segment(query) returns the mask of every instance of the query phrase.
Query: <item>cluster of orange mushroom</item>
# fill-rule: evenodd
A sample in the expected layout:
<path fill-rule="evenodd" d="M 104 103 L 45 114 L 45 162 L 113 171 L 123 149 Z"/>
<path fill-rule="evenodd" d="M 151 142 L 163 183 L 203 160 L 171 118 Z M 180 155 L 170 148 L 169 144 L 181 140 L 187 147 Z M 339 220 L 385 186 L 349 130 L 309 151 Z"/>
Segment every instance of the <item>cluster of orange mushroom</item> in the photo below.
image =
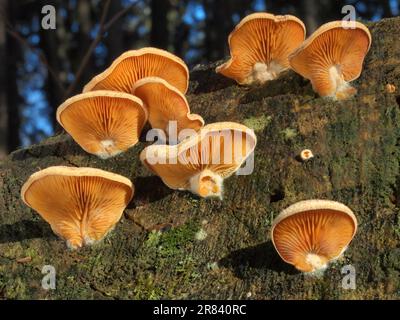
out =
<path fill-rule="evenodd" d="M 154 129 L 161 130 L 171 142 L 170 122 L 174 121 L 179 138 L 186 130 L 187 134 L 174 145 L 152 145 L 141 151 L 140 158 L 144 165 L 161 177 L 165 184 L 173 189 L 188 190 L 202 197 L 222 197 L 224 179 L 236 172 L 254 149 L 256 144 L 256 137 L 253 131 L 241 124 L 230 122 L 213 123 L 205 126 L 202 116 L 191 113 L 185 94 L 188 88 L 189 74 L 187 66 L 181 59 L 166 51 L 154 48 L 145 48 L 126 52 L 116 59 L 109 68 L 95 77 L 84 87 L 83 92 L 66 100 L 57 110 L 57 121 L 85 151 L 105 159 L 118 155 L 136 144 L 147 120 Z M 134 186 L 127 178 L 102 170 L 90 168 L 74 168 L 55 166 L 34 173 L 23 186 L 21 193 L 23 201 L 38 212 L 51 226 L 54 232 L 66 240 L 70 247 L 75 248 L 92 243 L 103 238 L 119 220 L 123 211 L 133 196 Z"/>
<path fill-rule="evenodd" d="M 238 123 L 224 122 L 206 124 L 200 115 L 192 114 L 185 95 L 189 82 L 189 72 L 185 63 L 173 54 L 156 48 L 145 48 L 126 52 L 116 59 L 109 68 L 95 77 L 84 87 L 83 92 L 65 101 L 57 110 L 57 121 L 85 151 L 104 159 L 118 155 L 136 144 L 147 121 L 152 128 L 164 131 L 170 144 L 155 144 L 145 147 L 140 154 L 140 160 L 149 170 L 159 176 L 168 187 L 178 190 L 188 190 L 202 197 L 222 197 L 224 179 L 236 172 L 254 150 L 257 142 L 254 131 Z M 342 99 L 350 96 L 356 92 L 348 83 L 360 75 L 363 59 L 369 48 L 371 39 L 368 29 L 357 21 L 355 29 L 345 29 L 337 22 L 325 24 L 305 41 L 305 26 L 298 18 L 289 15 L 281 16 L 257 12 L 243 19 L 229 37 L 231 56 L 229 61 L 218 67 L 216 71 L 243 84 L 263 83 L 275 79 L 285 70 L 291 68 L 311 81 L 313 87 L 320 95 Z M 102 239 L 116 225 L 134 195 L 134 186 L 128 178 L 98 169 L 55 166 L 33 173 L 22 187 L 21 196 L 24 202 L 39 213 L 57 235 L 65 239 L 69 247 L 78 248 Z M 271 230 L 272 241 L 281 258 L 303 272 L 311 272 L 326 268 L 329 262 L 341 256 L 356 233 L 358 220 L 348 207 L 340 203 L 327 200 L 306 200 L 295 204 L 281 212 L 273 223 Z M 178 134 L 189 129 L 193 132 L 171 144 L 170 121 L 175 121 Z M 314 157 L 309 149 L 302 151 L 302 159 L 305 161 Z"/>
<path fill-rule="evenodd" d="M 364 59 L 371 45 L 371 35 L 367 27 L 360 22 L 352 21 L 335 21 L 324 24 L 305 40 L 306 30 L 301 20 L 291 15 L 277 16 L 266 13 L 254 13 L 244 18 L 235 28 L 228 38 L 231 55 L 229 60 L 216 68 L 216 72 L 233 79 L 240 84 L 247 85 L 255 83 L 263 83 L 277 78 L 281 72 L 290 68 L 305 78 L 310 80 L 313 88 L 320 96 L 341 100 L 349 98 L 358 91 L 348 83 L 360 77 Z"/>

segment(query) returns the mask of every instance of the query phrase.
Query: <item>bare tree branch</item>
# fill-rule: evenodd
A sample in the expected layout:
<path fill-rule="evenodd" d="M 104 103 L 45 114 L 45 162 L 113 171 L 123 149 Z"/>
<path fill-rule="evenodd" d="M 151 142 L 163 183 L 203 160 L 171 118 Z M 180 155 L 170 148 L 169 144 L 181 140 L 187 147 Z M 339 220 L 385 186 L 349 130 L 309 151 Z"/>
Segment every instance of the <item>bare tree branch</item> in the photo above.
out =
<path fill-rule="evenodd" d="M 130 4 L 126 7 L 114 15 L 104 26 L 104 32 L 108 31 L 113 25 L 113 24 L 128 12 L 140 1 L 134 1 L 134 2 Z"/>
<path fill-rule="evenodd" d="M 33 46 L 23 37 L 17 32 L 15 31 L 8 25 L 6 32 L 15 39 L 21 44 L 29 49 L 37 55 L 42 63 L 46 68 L 53 79 L 62 92 L 65 93 L 65 88 L 58 76 L 58 75 L 50 65 L 48 62 L 46 57 L 41 50 Z"/>
<path fill-rule="evenodd" d="M 104 28 L 105 20 L 107 15 L 111 0 L 107 0 L 107 1 L 104 6 L 100 20 L 99 24 L 99 28 L 96 36 L 90 45 L 85 55 L 82 60 L 76 73 L 75 74 L 75 78 L 66 91 L 64 97 L 64 99 L 68 98 L 71 95 L 79 81 L 88 62 L 93 52 L 100 41 L 104 32 Z"/>
<path fill-rule="evenodd" d="M 75 79 L 68 88 L 66 92 L 64 97 L 65 99 L 69 97 L 75 89 L 76 85 L 78 84 L 81 77 L 86 66 L 96 47 L 101 40 L 105 32 L 107 32 L 113 25 L 117 21 L 129 11 L 139 2 L 135 1 L 117 13 L 105 24 L 105 18 L 106 18 L 110 3 L 110 0 L 108 0 L 103 10 L 101 20 L 100 20 L 98 32 L 95 38 L 90 45 L 75 75 Z"/>

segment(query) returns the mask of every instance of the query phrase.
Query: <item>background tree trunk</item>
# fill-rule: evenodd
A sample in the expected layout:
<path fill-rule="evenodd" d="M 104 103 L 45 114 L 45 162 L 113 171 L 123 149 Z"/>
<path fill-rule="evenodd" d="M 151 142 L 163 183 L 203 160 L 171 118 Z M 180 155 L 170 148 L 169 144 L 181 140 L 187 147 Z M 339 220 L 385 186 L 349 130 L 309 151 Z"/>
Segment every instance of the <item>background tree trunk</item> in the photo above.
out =
<path fill-rule="evenodd" d="M 168 13 L 171 7 L 170 0 L 151 0 L 151 29 L 150 42 L 152 46 L 163 49 L 167 49 L 170 42 L 169 39 Z"/>
<path fill-rule="evenodd" d="M 268 298 L 351 299 L 399 298 L 400 278 L 399 162 L 400 158 L 400 44 L 397 37 L 400 32 L 400 17 L 369 24 L 374 40 L 360 78 L 354 82 L 359 94 L 350 100 L 337 102 L 317 97 L 312 90 L 310 83 L 289 70 L 278 79 L 260 87 L 249 88 L 241 87 L 214 72 L 216 63 L 198 67 L 191 74 L 189 101 L 193 112 L 202 114 L 207 123 L 218 121 L 237 121 L 254 129 L 258 139 L 254 172 L 247 176 L 232 176 L 224 182 L 224 201 L 201 199 L 187 192 L 170 190 L 140 164 L 138 155 L 147 143 L 141 142 L 123 155 L 104 161 L 85 153 L 65 134 L 48 139 L 40 144 L 13 152 L 0 166 L 0 298 L 128 298 L 169 298 L 264 299 Z M 57 238 L 39 215 L 24 205 L 20 198 L 20 189 L 31 173 L 53 165 L 88 166 L 108 170 L 129 177 L 136 186 L 135 196 L 119 223 L 106 239 L 95 245 L 78 251 L 67 251 L 64 242 Z M 298 201 L 312 198 L 332 199 L 344 203 L 354 211 L 359 222 L 357 235 L 342 258 L 329 267 L 321 277 L 304 276 L 280 259 L 272 246 L 269 235 L 272 220 L 281 210 Z M 41 289 L 42 266 L 52 264 L 57 270 L 57 289 L 46 291 Z M 354 266 L 356 273 L 356 290 L 342 289 L 342 268 L 345 264 Z M 316 157 L 304 164 L 295 158 L 305 148 L 311 149 Z M 390 94 L 384 87 L 389 83 L 396 86 L 396 92 Z"/>
<path fill-rule="evenodd" d="M 0 68 L 0 159 L 4 158 L 8 153 L 8 146 L 7 142 L 8 136 L 8 126 L 7 103 L 7 97 L 6 84 L 7 80 L 6 67 L 7 63 L 6 42 L 6 20 L 5 16 L 7 9 L 7 0 L 0 0 L 0 61 L 2 62 Z"/>
<path fill-rule="evenodd" d="M 7 106 L 8 136 L 7 138 L 8 150 L 14 150 L 21 145 L 20 136 L 20 126 L 21 120 L 19 107 L 21 100 L 17 84 L 18 60 L 21 60 L 20 53 L 20 44 L 8 34 L 6 40 L 7 63 L 5 69 L 5 74 L 7 75 L 7 79 L 5 87 L 7 94 L 6 104 Z M 14 18 L 18 10 L 18 6 L 16 1 L 8 1 L 8 21 L 13 26 L 15 22 Z"/>
<path fill-rule="evenodd" d="M 60 74 L 60 68 L 62 68 L 62 59 L 60 59 L 60 55 L 61 49 L 57 31 L 52 29 L 46 30 L 40 27 L 39 31 L 40 37 L 40 46 L 45 56 L 55 75 L 59 77 L 59 82 L 63 84 Z M 45 81 L 45 90 L 47 101 L 49 105 L 50 117 L 52 121 L 52 125 L 54 132 L 60 131 L 61 127 L 56 120 L 56 111 L 58 107 L 62 102 L 65 93 L 64 91 L 50 74 L 49 70 L 47 70 L 47 75 Z M 47 4 L 47 0 L 45 0 L 40 2 L 37 12 L 41 12 L 41 8 Z M 56 20 L 57 24 L 60 21 Z"/>

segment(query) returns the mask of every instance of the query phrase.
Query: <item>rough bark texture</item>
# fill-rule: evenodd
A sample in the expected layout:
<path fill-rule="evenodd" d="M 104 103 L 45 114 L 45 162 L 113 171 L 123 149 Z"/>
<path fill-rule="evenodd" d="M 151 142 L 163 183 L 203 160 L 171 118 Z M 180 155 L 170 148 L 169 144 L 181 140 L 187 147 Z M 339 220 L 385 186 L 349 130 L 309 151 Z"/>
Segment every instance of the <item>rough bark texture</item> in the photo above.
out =
<path fill-rule="evenodd" d="M 138 154 L 147 143 L 142 142 L 123 155 L 104 161 L 85 153 L 65 134 L 51 138 L 38 145 L 12 153 L 0 166 L 0 298 L 112 298 L 135 299 L 179 298 L 264 299 L 290 298 L 327 299 L 350 298 L 364 299 L 379 298 L 400 298 L 399 140 L 400 134 L 400 41 L 400 18 L 383 20 L 370 25 L 374 43 L 366 59 L 363 74 L 354 84 L 359 90 L 358 95 L 347 101 L 337 102 L 317 97 L 308 82 L 289 70 L 277 80 L 256 88 L 244 88 L 214 73 L 215 65 L 199 66 L 192 73 L 189 99 L 193 112 L 200 113 L 208 123 L 227 120 L 240 122 L 255 129 L 258 139 L 255 155 L 255 169 L 252 175 L 231 177 L 225 181 L 224 200 L 203 200 L 189 193 L 169 190 L 158 178 L 151 175 L 138 161 Z M 31 173 L 52 165 L 89 166 L 116 172 L 130 178 L 136 186 L 136 195 L 113 232 L 99 244 L 76 251 L 67 250 L 64 242 L 57 238 L 38 214 L 24 205 L 19 196 L 20 188 Z M 318 276 L 303 275 L 282 261 L 271 244 L 269 232 L 272 220 L 282 209 L 300 200 L 311 198 L 333 199 L 347 204 L 355 213 L 359 221 L 359 231 L 343 257 Z M 57 269 L 57 289 L 46 291 L 41 288 L 42 267 L 49 264 Z M 349 263 L 356 269 L 356 290 L 342 289 L 341 268 Z M 311 148 L 316 158 L 304 164 L 295 159 L 303 148 Z M 396 86 L 396 92 L 388 93 L 384 87 L 389 83 Z"/>

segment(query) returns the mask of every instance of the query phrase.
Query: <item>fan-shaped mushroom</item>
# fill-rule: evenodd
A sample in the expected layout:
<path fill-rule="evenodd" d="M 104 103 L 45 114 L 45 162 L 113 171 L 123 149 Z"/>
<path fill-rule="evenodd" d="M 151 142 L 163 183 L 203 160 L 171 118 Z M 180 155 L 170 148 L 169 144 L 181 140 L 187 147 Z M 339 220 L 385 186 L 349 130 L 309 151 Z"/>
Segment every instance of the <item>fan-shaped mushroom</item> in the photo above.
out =
<path fill-rule="evenodd" d="M 236 26 L 229 36 L 228 40 L 230 49 L 231 57 L 227 62 L 216 68 L 216 72 L 233 79 L 240 84 L 264 83 L 265 81 L 276 79 L 281 72 L 289 68 L 288 56 L 294 50 L 305 40 L 305 27 L 301 20 L 291 15 L 277 16 L 266 13 L 255 13 L 247 16 Z"/>
<path fill-rule="evenodd" d="M 289 57 L 290 64 L 293 70 L 311 81 L 314 90 L 322 97 L 332 97 L 336 99 L 345 99 L 355 94 L 357 90 L 349 85 L 350 82 L 358 78 L 361 74 L 363 61 L 371 45 L 371 36 L 368 28 L 359 22 L 355 22 L 355 28 L 351 28 L 349 24 L 345 21 L 335 21 L 323 25 L 319 28 L 296 50 Z M 348 25 L 348 29 L 343 27 Z"/>
<path fill-rule="evenodd" d="M 166 145 L 153 145 L 148 147 L 143 150 L 140 156 L 141 160 L 148 168 L 159 176 L 167 186 L 173 189 L 188 190 L 203 197 L 222 197 L 223 180 L 237 171 L 254 149 L 256 144 L 256 137 L 253 131 L 242 125 L 230 122 L 222 122 L 207 125 L 201 129 L 198 133 L 189 137 L 177 145 L 170 146 Z"/>
<path fill-rule="evenodd" d="M 126 93 L 100 90 L 77 95 L 65 101 L 57 110 L 57 120 L 61 125 L 86 152 L 94 154 L 104 159 L 114 156 L 126 150 L 137 143 L 142 129 L 147 120 L 147 112 L 139 98 Z"/>
<path fill-rule="evenodd" d="M 284 261 L 293 265 L 299 270 L 305 272 L 311 272 L 325 268 L 329 262 L 340 257 L 347 247 L 356 233 L 357 227 L 357 219 L 351 210 L 346 206 L 338 202 L 326 200 L 305 200 L 290 206 L 279 214 L 272 224 L 271 237 L 276 250 Z"/>
<path fill-rule="evenodd" d="M 199 130 L 204 124 L 204 120 L 200 115 L 194 114 L 190 114 L 190 109 L 187 101 L 184 95 L 178 90 L 163 79 L 156 77 L 148 77 L 142 79 L 135 83 L 132 92 L 142 100 L 149 114 L 149 121 L 152 127 L 166 131 L 168 134 L 168 129 L 169 121 L 176 121 L 178 134 L 183 129 L 190 129 Z"/>
<path fill-rule="evenodd" d="M 189 76 L 189 72 L 187 67 L 183 60 L 176 56 L 166 51 L 159 49 L 150 47 L 136 50 L 127 51 L 120 56 L 112 63 L 110 67 L 100 74 L 96 76 L 84 87 L 83 92 L 98 90 L 107 90 L 120 91 L 130 93 L 135 82 L 145 77 L 155 76 L 162 78 L 178 89 L 181 93 L 186 93 L 188 86 Z"/>
<path fill-rule="evenodd" d="M 122 176 L 94 168 L 82 168 L 55 166 L 42 170 L 31 175 L 22 188 L 21 196 L 24 203 L 38 212 L 46 222 L 48 222 L 55 233 L 67 241 L 68 246 L 75 248 L 90 244 L 103 238 L 107 233 L 119 220 L 125 208 L 133 196 L 134 188 L 130 180 Z"/>

